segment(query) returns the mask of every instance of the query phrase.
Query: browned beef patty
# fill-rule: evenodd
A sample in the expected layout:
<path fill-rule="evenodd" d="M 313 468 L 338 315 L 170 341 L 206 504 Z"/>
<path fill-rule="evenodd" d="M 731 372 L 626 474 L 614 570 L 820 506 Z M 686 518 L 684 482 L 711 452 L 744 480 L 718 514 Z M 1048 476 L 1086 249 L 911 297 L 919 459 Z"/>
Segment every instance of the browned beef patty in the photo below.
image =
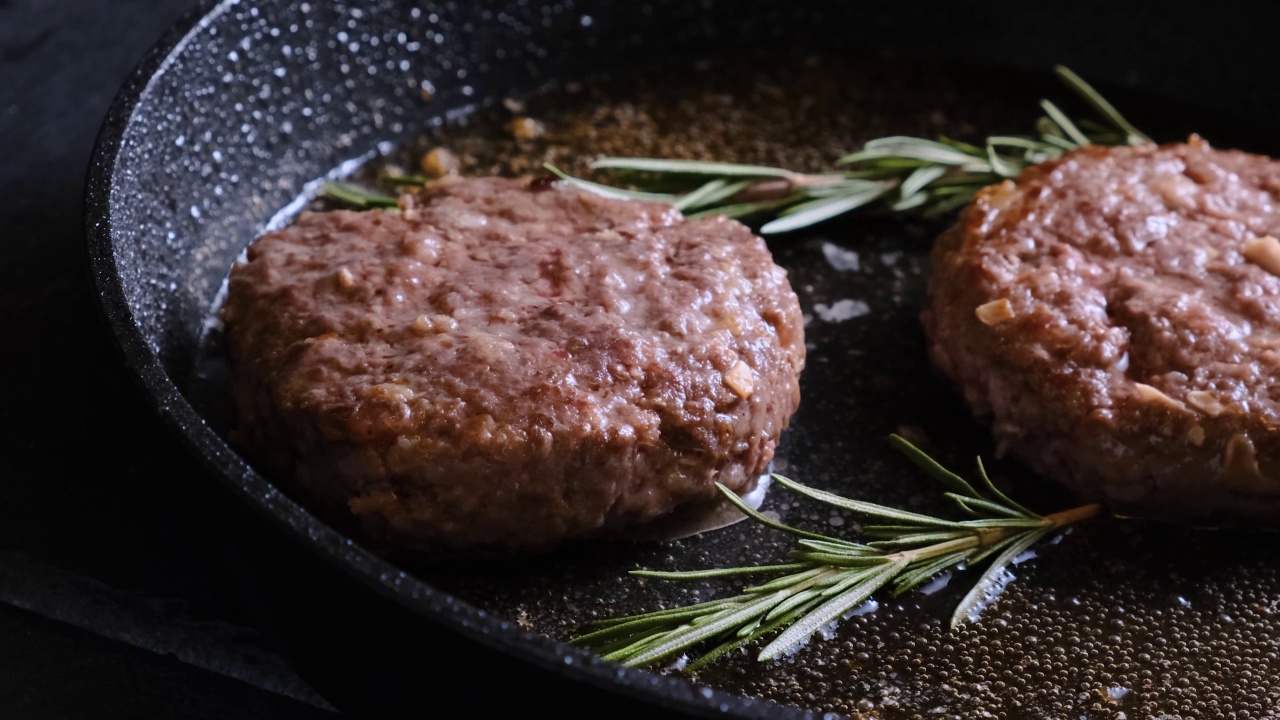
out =
<path fill-rule="evenodd" d="M 1041 473 L 1060 480 L 1089 499 L 1103 499 L 1134 513 L 1185 517 L 1221 516 L 1266 523 L 1280 517 L 1280 241 L 1280 161 L 1244 153 L 1214 150 L 1196 137 L 1186 144 L 1136 148 L 1086 148 L 1031 169 L 1016 180 L 984 189 L 935 247 L 925 323 L 936 365 L 956 382 L 977 414 L 991 419 L 997 441 Z"/>
<path fill-rule="evenodd" d="M 305 213 L 294 225 L 258 239 L 232 272 L 224 311 L 240 442 L 252 457 L 305 494 L 333 508 L 349 508 L 372 534 L 413 547 L 545 547 L 563 540 L 648 521 L 686 502 L 716 497 L 714 482 L 745 490 L 764 471 L 799 400 L 798 377 L 805 359 L 799 302 L 763 242 L 738 222 L 722 219 L 689 220 L 665 205 L 604 199 L 563 185 L 481 177 L 438 184 L 402 201 L 402 211 Z"/>

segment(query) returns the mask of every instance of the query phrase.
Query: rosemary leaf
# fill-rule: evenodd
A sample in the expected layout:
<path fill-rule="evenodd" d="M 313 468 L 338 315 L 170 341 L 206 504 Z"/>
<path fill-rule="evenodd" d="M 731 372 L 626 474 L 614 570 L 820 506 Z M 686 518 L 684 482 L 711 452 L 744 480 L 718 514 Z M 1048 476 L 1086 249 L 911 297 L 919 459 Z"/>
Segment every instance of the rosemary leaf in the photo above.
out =
<path fill-rule="evenodd" d="M 976 157 L 945 143 L 904 136 L 895 136 L 869 141 L 861 151 L 844 156 L 837 161 L 841 165 L 853 164 L 870 160 L 887 159 L 891 160 L 908 159 L 926 163 L 948 166 L 965 166 L 973 163 Z"/>
<path fill-rule="evenodd" d="M 594 626 L 602 628 L 611 628 L 620 625 L 656 619 L 669 619 L 683 616 L 691 611 L 698 612 L 709 612 L 733 603 L 734 599 L 719 599 L 676 608 L 613 618 L 595 622 Z"/>
<path fill-rule="evenodd" d="M 897 434 L 890 434 L 889 439 L 890 445 L 901 452 L 912 462 L 952 492 L 974 497 L 980 496 L 968 481 L 943 466 L 904 437 Z"/>
<path fill-rule="evenodd" d="M 736 605 L 736 603 L 725 603 L 714 609 L 697 609 L 682 615 L 656 619 L 649 621 L 634 621 L 604 628 L 573 638 L 572 644 L 592 648 L 605 654 L 611 654 L 631 645 L 636 637 L 650 637 L 667 632 L 673 624 L 682 626 L 696 618 Z M 607 646 L 610 650 L 604 651 Z"/>
<path fill-rule="evenodd" d="M 867 576 L 864 580 L 842 593 L 833 597 L 798 620 L 767 645 L 761 652 L 759 658 L 762 661 L 772 660 L 808 639 L 823 626 L 859 605 L 884 585 L 907 565 L 908 561 L 904 559 L 885 566 Z"/>
<path fill-rule="evenodd" d="M 388 173 L 380 173 L 379 180 L 385 183 L 396 186 L 419 187 L 424 186 L 430 182 L 429 178 L 423 176 L 411 175 L 395 175 Z"/>
<path fill-rule="evenodd" d="M 882 556 L 874 555 L 856 555 L 829 553 L 810 551 L 797 551 L 791 553 L 792 558 L 813 564 L 817 564 L 840 568 L 876 565 L 884 564 L 885 560 Z"/>
<path fill-rule="evenodd" d="M 874 548 L 868 545 L 841 540 L 829 541 L 802 539 L 797 542 L 801 546 L 821 551 L 840 553 L 859 554 L 874 552 Z"/>
<path fill-rule="evenodd" d="M 975 187 L 965 192 L 953 195 L 944 200 L 935 203 L 926 208 L 922 213 L 924 217 L 930 219 L 940 217 L 946 215 L 968 203 L 973 194 L 979 189 Z"/>
<path fill-rule="evenodd" d="M 812 587 L 803 590 L 778 605 L 767 613 L 762 619 L 767 622 L 774 620 L 783 615 L 789 613 L 795 609 L 812 601 L 819 598 L 822 594 L 821 590 Z"/>
<path fill-rule="evenodd" d="M 604 659 L 622 662 L 628 662 L 667 635 L 668 633 L 657 631 L 644 636 L 634 641 L 625 644 L 617 643 L 622 646 L 604 655 Z"/>
<path fill-rule="evenodd" d="M 1010 508 L 1017 510 L 1027 517 L 1034 518 L 1042 517 L 1012 500 L 1004 493 L 997 488 L 988 475 L 981 457 L 976 458 L 976 464 L 978 475 L 988 492 L 1000 503 Z"/>
<path fill-rule="evenodd" d="M 818 599 L 812 599 L 808 602 L 762 626 L 749 636 L 726 643 L 714 649 L 686 667 L 686 671 L 692 673 L 713 662 L 729 652 L 750 644 L 778 630 L 791 624 L 810 610 Z"/>
<path fill-rule="evenodd" d="M 673 204 L 674 208 L 684 211 L 710 205 L 714 205 L 743 191 L 753 184 L 753 180 L 745 180 L 733 182 L 723 179 L 714 179 L 706 183 L 698 189 L 682 197 Z"/>
<path fill-rule="evenodd" d="M 610 169 L 646 172 L 761 178 L 771 177 L 787 179 L 797 177 L 797 173 L 785 169 L 765 166 L 715 162 L 643 158 L 604 157 L 590 164 L 593 169 Z"/>
<path fill-rule="evenodd" d="M 592 649 L 602 656 L 615 654 L 644 646 L 644 644 L 656 640 L 658 636 L 664 633 L 663 629 L 659 628 L 646 635 L 629 635 L 611 640 L 602 640 L 591 644 Z"/>
<path fill-rule="evenodd" d="M 397 207 L 397 199 L 392 197 L 375 192 L 354 184 L 338 182 L 331 182 L 324 185 L 320 194 L 325 197 L 351 206 L 357 209 L 363 210 L 379 208 L 386 209 Z"/>
<path fill-rule="evenodd" d="M 544 163 L 543 167 L 560 179 L 574 186 L 597 195 L 611 199 L 626 200 L 637 200 L 668 203 L 675 202 L 676 196 L 669 194 L 622 189 L 581 179 L 568 175 L 550 163 Z"/>
<path fill-rule="evenodd" d="M 642 652 L 627 658 L 630 664 L 643 665 L 663 659 L 736 627 L 744 621 L 754 620 L 756 616 L 764 614 L 773 606 L 785 599 L 787 591 L 778 591 L 745 606 L 733 612 L 724 611 L 722 616 L 690 632 L 676 634 L 661 642 L 654 643 Z M 615 659 L 607 655 L 605 659 Z"/>
<path fill-rule="evenodd" d="M 1043 142 L 1031 138 L 1019 136 L 992 136 L 987 139 L 988 146 L 1021 148 L 1025 150 L 1036 151 L 1041 151 L 1043 148 Z"/>
<path fill-rule="evenodd" d="M 946 174 L 948 168 L 941 166 L 929 166 L 916 169 L 902 182 L 899 190 L 902 197 L 906 198 L 914 195 L 934 181 Z"/>
<path fill-rule="evenodd" d="M 1023 168 L 1021 164 L 1013 161 L 1009 161 L 1000 156 L 993 145 L 988 144 L 986 150 L 989 165 L 995 173 L 1005 178 L 1013 178 L 1017 176 Z"/>
<path fill-rule="evenodd" d="M 892 203 L 889 207 L 890 210 L 896 212 L 902 212 L 924 206 L 931 199 L 932 194 L 928 192 L 918 192 L 908 196 L 904 197 Z"/>
<path fill-rule="evenodd" d="M 1008 528 L 1037 528 L 1052 524 L 1045 518 L 1010 517 L 1006 516 L 1002 518 L 989 518 L 961 521 L 957 524 L 962 527 L 976 529 L 1003 527 Z"/>
<path fill-rule="evenodd" d="M 955 493 L 945 493 L 944 495 L 972 513 L 979 514 L 977 510 L 984 510 L 992 514 L 1015 518 L 1025 518 L 1026 516 L 1021 510 L 1004 506 L 1002 504 L 975 497 L 962 496 Z"/>
<path fill-rule="evenodd" d="M 739 203 L 731 205 L 710 208 L 686 215 L 689 219 L 695 219 L 703 217 L 712 217 L 720 215 L 735 219 L 748 217 L 770 211 L 796 202 L 799 196 L 769 201 Z"/>
<path fill-rule="evenodd" d="M 1066 137 L 1079 146 L 1091 144 L 1089 138 L 1051 101 L 1045 99 L 1040 102 L 1041 107 Z"/>
<path fill-rule="evenodd" d="M 808 565 L 801 563 L 760 566 L 752 566 L 729 568 L 688 571 L 666 571 L 632 570 L 629 574 L 642 577 L 671 580 L 704 579 L 751 574 L 759 574 L 785 572 L 805 569 Z"/>
<path fill-rule="evenodd" d="M 906 533 L 919 532 L 926 527 L 915 525 L 867 525 L 863 527 L 863 534 L 869 537 L 883 538 L 886 537 L 896 537 Z"/>
<path fill-rule="evenodd" d="M 878 572 L 875 568 L 850 571 L 819 593 L 823 597 L 830 597 L 844 592 L 854 585 L 864 581 Z"/>
<path fill-rule="evenodd" d="M 1151 144 L 1152 140 L 1126 120 L 1111 103 L 1075 73 L 1065 66 L 1058 65 L 1053 69 L 1058 77 L 1105 118 L 1108 122 L 1124 131 L 1127 136 L 1126 143 L 1135 145 L 1140 144 Z"/>
<path fill-rule="evenodd" d="M 892 594 L 896 597 L 912 590 L 935 577 L 945 570 L 955 566 L 966 560 L 971 553 L 968 549 L 940 556 L 911 569 L 895 580 Z"/>
<path fill-rule="evenodd" d="M 704 603 L 650 616 L 638 616 L 632 620 L 607 626 L 573 639 L 575 644 L 592 645 L 599 640 L 634 634 L 637 630 L 646 630 L 650 628 L 666 626 L 674 622 L 682 622 L 709 615 L 737 605 L 737 601 L 725 600 L 712 603 Z"/>
<path fill-rule="evenodd" d="M 804 228 L 845 213 L 874 201 L 886 192 L 887 188 L 874 188 L 842 197 L 826 198 L 795 206 L 784 212 L 783 216 L 762 226 L 761 232 L 767 234 L 788 232 Z"/>
<path fill-rule="evenodd" d="M 983 151 L 980 147 L 945 136 L 939 136 L 938 141 L 963 152 L 975 156 L 981 156 Z"/>
<path fill-rule="evenodd" d="M 761 513 L 749 505 L 733 491 L 720 483 L 716 483 L 716 487 L 729 502 L 749 517 L 769 527 L 802 537 L 831 542 L 841 542 L 837 539 L 824 535 L 795 528 L 773 519 Z"/>
<path fill-rule="evenodd" d="M 882 518 L 893 521 L 913 523 L 921 525 L 949 528 L 958 525 L 954 521 L 950 521 L 879 505 L 845 498 L 828 492 L 808 487 L 780 475 L 772 474 L 773 479 L 785 487 L 793 491 L 833 506 L 869 516 Z"/>
<path fill-rule="evenodd" d="M 979 580 L 957 606 L 950 620 L 950 627 L 955 628 L 968 619 L 999 583 L 1003 573 L 1012 559 L 1046 537 L 1054 528 L 1050 527 L 1028 532 L 1018 537 L 1002 552 L 998 555 Z"/>
<path fill-rule="evenodd" d="M 812 569 L 767 582 L 763 584 L 744 588 L 743 594 L 755 594 L 773 592 L 780 589 L 799 586 L 812 581 L 816 581 L 835 572 L 832 568 L 820 565 L 815 567 L 810 564 L 805 564 Z"/>
<path fill-rule="evenodd" d="M 889 540 L 876 541 L 869 544 L 873 547 L 880 550 L 907 548 L 952 540 L 965 536 L 967 532 L 931 532 L 905 535 Z"/>
<path fill-rule="evenodd" d="M 739 638 L 748 636 L 752 634 L 760 627 L 762 622 L 765 620 L 765 616 L 760 616 L 753 621 L 742 626 L 738 631 L 734 633 L 734 636 Z M 810 591 L 802 591 L 801 594 L 802 594 Z"/>

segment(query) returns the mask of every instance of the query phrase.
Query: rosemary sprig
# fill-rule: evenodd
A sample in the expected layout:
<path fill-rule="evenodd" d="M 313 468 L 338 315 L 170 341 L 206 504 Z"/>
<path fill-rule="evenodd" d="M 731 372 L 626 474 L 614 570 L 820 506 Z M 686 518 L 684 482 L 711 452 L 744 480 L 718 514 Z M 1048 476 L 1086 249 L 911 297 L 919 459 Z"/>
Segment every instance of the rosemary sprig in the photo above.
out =
<path fill-rule="evenodd" d="M 382 194 L 354 184 L 337 182 L 325 183 L 321 191 L 322 196 L 349 206 L 358 210 L 397 208 L 397 200 L 393 197 Z"/>
<path fill-rule="evenodd" d="M 1060 157 L 1064 152 L 1087 145 L 1139 145 L 1151 142 L 1095 90 L 1071 70 L 1058 65 L 1054 72 L 1070 91 L 1093 110 L 1097 118 L 1073 121 L 1049 99 L 1040 101 L 1045 115 L 1037 120 L 1035 135 L 992 135 L 980 147 L 941 136 L 938 140 L 899 136 L 876 139 L 866 143 L 861 150 L 838 159 L 843 171 L 809 175 L 774 167 L 715 162 L 646 158 L 604 157 L 591 164 L 592 169 L 612 171 L 626 187 L 616 187 L 572 177 L 547 164 L 548 170 L 582 189 L 611 197 L 668 202 L 691 217 L 718 215 L 765 220 L 759 230 L 766 235 L 798 230 L 867 206 L 892 212 L 915 211 L 927 217 L 943 215 L 963 205 L 981 188 L 1004 179 L 1013 178 L 1029 166 Z"/>
<path fill-rule="evenodd" d="M 945 571 L 962 566 L 972 567 L 995 557 L 951 615 L 951 627 L 976 618 L 1013 558 L 1062 527 L 1098 515 L 1102 507 L 1094 503 L 1043 517 L 1012 501 L 993 484 L 978 460 L 978 487 L 948 470 L 904 438 L 893 435 L 890 443 L 947 489 L 945 494 L 968 519 L 950 520 L 841 497 L 774 474 L 774 481 L 788 490 L 876 521 L 863 529 L 870 542 L 862 543 L 790 527 L 753 509 L 722 484 L 716 487 L 749 518 L 798 537 L 788 563 L 679 572 L 633 571 L 633 575 L 666 580 L 693 580 L 743 575 L 765 575 L 773 578 L 746 587 L 736 596 L 683 607 L 604 620 L 571 642 L 598 651 L 606 658 L 631 666 L 647 666 L 705 645 L 709 648 L 684 670 L 692 672 L 744 646 L 766 641 L 757 658 L 770 661 L 805 643 L 816 631 L 837 621 L 886 586 L 896 596 L 915 589 Z"/>
<path fill-rule="evenodd" d="M 570 184 L 605 197 L 669 203 L 690 217 L 722 215 L 738 219 L 763 220 L 759 230 L 765 235 L 795 231 L 868 206 L 891 212 L 916 212 L 926 217 L 942 216 L 964 205 L 982 187 L 1016 176 L 1026 168 L 1085 145 L 1140 145 L 1152 142 L 1119 113 L 1112 104 L 1071 70 L 1057 65 L 1055 73 L 1068 89 L 1094 111 L 1095 118 L 1074 121 L 1049 99 L 1040 101 L 1045 114 L 1035 122 L 1035 135 L 992 135 L 980 146 L 944 137 L 933 140 L 904 136 L 885 137 L 867 142 L 861 150 L 838 159 L 842 171 L 812 174 L 773 167 L 719 162 L 646 158 L 602 157 L 591 164 L 592 169 L 614 172 L 621 185 L 611 185 L 574 177 L 547 163 L 546 169 Z M 395 198 L 348 183 L 328 183 L 322 189 L 322 196 L 360 210 L 396 207 Z M 421 186 L 430 181 L 426 177 L 382 175 L 382 182 L 399 187 Z"/>

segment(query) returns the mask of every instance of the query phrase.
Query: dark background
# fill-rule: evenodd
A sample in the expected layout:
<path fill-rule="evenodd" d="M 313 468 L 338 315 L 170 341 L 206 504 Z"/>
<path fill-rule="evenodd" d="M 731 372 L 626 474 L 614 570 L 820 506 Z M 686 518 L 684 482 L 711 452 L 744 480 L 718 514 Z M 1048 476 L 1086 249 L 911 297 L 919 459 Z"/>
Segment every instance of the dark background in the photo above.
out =
<path fill-rule="evenodd" d="M 254 613 L 236 563 L 273 561 L 241 554 L 251 541 L 230 548 L 219 538 L 256 536 L 259 522 L 207 477 L 152 412 L 122 364 L 99 314 L 85 267 L 81 197 L 85 172 L 98 126 L 126 74 L 164 30 L 197 4 L 194 0 L 0 0 L 0 310 L 4 347 L 0 349 L 0 446 L 7 464 L 0 488 L 0 716 L 7 718 L 143 717 L 148 718 L 332 718 L 328 704 L 281 659 L 281 643 Z M 1250 3 L 1142 3 L 1120 12 L 1112 3 L 1084 2 L 1017 17 L 1015 3 L 947 6 L 961 26 L 949 42 L 989 48 L 992 55 L 1016 51 L 1030 68 L 1065 59 L 1086 75 L 1145 87 L 1211 108 L 1219 97 L 1234 97 L 1234 113 L 1266 123 L 1280 107 L 1280 86 L 1272 75 L 1274 17 L 1257 17 Z M 1076 58 L 1044 57 L 1046 35 L 1072 37 Z M 1164 20 L 1160 33 L 1143 32 L 1143 18 L 1156 13 Z M 1185 73 L 1161 73 L 1162 57 L 1176 61 Z M 884 30 L 913 35 L 909 22 Z M 1127 18 L 1124 28 L 1107 22 L 1117 14 Z M 452 656 L 447 661 L 465 667 L 466 657 Z M 295 582 L 282 567 L 278 582 Z M 467 691 L 450 675 L 454 692 Z"/>
<path fill-rule="evenodd" d="M 94 137 L 111 100 L 131 69 L 164 30 L 197 4 L 191 0 L 0 0 L 0 241 L 0 323 L 6 343 L 0 353 L 5 379 L 0 395 L 0 443 L 7 467 L 0 485 L 0 716 L 11 718 L 131 717 L 162 718 L 317 718 L 334 716 L 323 700 L 294 674 L 239 609 L 237 582 L 226 575 L 207 539 L 252 521 L 224 497 L 153 416 L 122 364 L 98 313 L 85 268 L 81 192 Z"/>

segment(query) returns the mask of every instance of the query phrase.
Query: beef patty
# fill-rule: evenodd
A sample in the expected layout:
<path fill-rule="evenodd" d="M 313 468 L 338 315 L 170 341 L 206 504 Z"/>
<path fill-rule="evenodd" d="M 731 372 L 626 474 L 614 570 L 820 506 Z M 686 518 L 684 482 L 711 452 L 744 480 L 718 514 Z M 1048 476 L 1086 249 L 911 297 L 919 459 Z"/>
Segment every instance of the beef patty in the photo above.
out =
<path fill-rule="evenodd" d="M 1214 150 L 1194 136 L 1187 144 L 1133 148 L 1088 147 L 1025 171 L 1018 179 L 982 190 L 933 250 L 929 306 L 923 318 L 935 364 L 958 384 L 975 413 L 991 420 L 997 442 L 1044 475 L 1058 479 L 1088 499 L 1103 499 L 1127 511 L 1160 516 L 1237 518 L 1261 523 L 1280 519 L 1280 240 L 1280 161 L 1239 152 Z"/>
<path fill-rule="evenodd" d="M 605 199 L 556 183 L 481 177 L 442 183 L 401 199 L 400 211 L 304 213 L 294 225 L 259 238 L 231 273 L 225 320 L 240 445 L 265 468 L 330 509 L 350 509 L 372 535 L 412 547 L 544 547 L 572 538 L 646 522 L 686 502 L 715 498 L 714 482 L 745 491 L 765 469 L 799 400 L 798 377 L 805 358 L 799 302 L 763 242 L 738 222 L 720 218 L 691 220 L 665 205 Z"/>

